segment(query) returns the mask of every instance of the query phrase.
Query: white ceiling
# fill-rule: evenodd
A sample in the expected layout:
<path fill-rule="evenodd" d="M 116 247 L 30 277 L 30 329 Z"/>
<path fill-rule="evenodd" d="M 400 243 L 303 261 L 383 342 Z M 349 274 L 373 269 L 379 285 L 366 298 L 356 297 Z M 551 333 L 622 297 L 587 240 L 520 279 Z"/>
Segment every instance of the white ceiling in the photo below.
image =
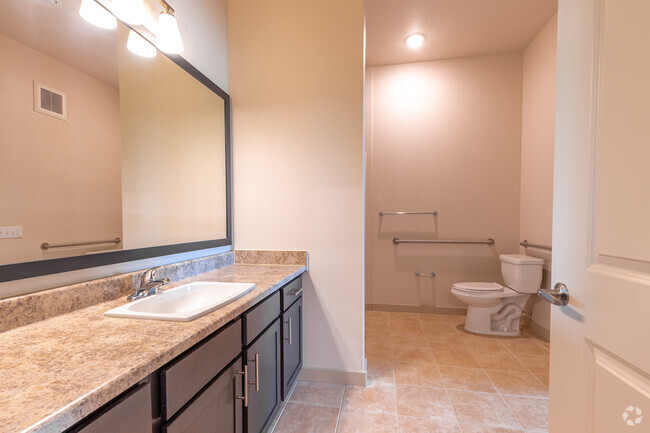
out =
<path fill-rule="evenodd" d="M 553 17 L 557 10 L 557 0 L 366 0 L 366 32 L 367 54 L 366 65 L 383 65 L 426 61 L 518 51 L 525 49 L 545 24 Z M 425 37 L 425 43 L 417 50 L 410 49 L 405 43 L 406 37 L 414 33 L 422 33 Z"/>

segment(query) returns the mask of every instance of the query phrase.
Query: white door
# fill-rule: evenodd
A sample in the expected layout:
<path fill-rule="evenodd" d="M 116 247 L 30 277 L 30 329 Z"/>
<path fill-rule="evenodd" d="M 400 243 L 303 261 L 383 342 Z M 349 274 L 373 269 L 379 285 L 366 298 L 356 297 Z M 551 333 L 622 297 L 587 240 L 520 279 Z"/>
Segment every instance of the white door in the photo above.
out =
<path fill-rule="evenodd" d="M 559 0 L 556 130 L 552 276 L 554 281 L 564 283 L 569 290 L 569 305 L 552 307 L 551 334 L 550 433 L 584 433 L 650 432 L 650 66 L 650 0 Z"/>

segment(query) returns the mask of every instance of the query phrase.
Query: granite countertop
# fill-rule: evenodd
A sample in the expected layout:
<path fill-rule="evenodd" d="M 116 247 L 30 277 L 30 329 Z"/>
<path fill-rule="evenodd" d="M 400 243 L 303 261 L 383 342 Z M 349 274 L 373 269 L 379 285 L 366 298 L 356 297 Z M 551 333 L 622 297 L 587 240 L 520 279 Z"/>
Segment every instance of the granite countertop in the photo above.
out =
<path fill-rule="evenodd" d="M 125 303 L 125 298 L 105 302 L 0 333 L 0 432 L 60 432 L 73 425 L 242 313 L 292 279 L 306 271 L 306 267 L 298 265 L 270 265 L 233 264 L 172 283 L 169 288 L 193 281 L 247 282 L 256 284 L 256 288 L 241 298 L 207 315 L 190 322 L 178 322 L 112 318 L 105 317 L 104 312 Z"/>

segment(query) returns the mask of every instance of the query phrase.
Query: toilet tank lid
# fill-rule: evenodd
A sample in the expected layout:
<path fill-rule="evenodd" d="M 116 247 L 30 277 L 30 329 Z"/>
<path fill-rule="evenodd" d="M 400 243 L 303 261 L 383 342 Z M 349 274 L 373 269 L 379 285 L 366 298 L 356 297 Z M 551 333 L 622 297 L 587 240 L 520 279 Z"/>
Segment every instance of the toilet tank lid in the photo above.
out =
<path fill-rule="evenodd" d="M 535 265 L 544 264 L 544 260 L 542 259 L 524 255 L 500 255 L 500 260 L 514 264 L 523 265 Z"/>

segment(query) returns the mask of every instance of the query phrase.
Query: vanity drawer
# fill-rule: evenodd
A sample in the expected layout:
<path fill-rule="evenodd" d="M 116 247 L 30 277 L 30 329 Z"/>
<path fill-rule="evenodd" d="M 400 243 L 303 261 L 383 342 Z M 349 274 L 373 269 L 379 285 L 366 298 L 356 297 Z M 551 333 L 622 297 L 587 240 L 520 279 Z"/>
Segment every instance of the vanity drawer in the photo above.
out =
<path fill-rule="evenodd" d="M 302 293 L 302 276 L 300 276 L 295 279 L 291 281 L 281 288 L 282 296 L 282 311 L 286 311 L 295 301 L 301 297 Z"/>
<path fill-rule="evenodd" d="M 281 311 L 280 292 L 276 292 L 243 315 L 245 335 L 245 345 L 249 344 L 268 326 L 280 315 Z"/>
<path fill-rule="evenodd" d="M 160 376 L 162 414 L 164 420 L 168 420 L 186 403 L 220 372 L 227 365 L 240 354 L 242 348 L 241 321 L 238 320 L 223 328 L 204 342 L 162 369 Z"/>

